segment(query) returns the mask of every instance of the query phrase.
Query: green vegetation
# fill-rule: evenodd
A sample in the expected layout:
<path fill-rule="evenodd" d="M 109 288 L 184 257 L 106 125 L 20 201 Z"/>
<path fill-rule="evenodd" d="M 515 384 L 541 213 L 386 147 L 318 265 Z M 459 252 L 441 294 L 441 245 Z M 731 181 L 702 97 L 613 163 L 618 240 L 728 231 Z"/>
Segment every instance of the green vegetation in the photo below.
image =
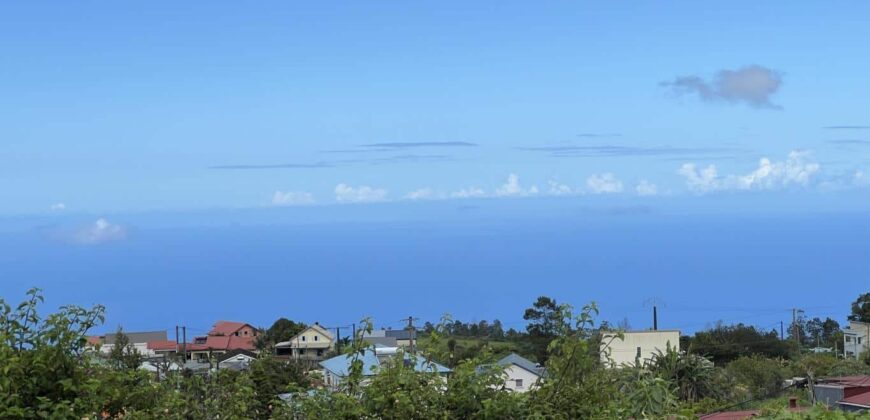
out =
<path fill-rule="evenodd" d="M 526 314 L 530 324 L 526 334 L 493 334 L 500 329 L 476 324 L 478 337 L 457 337 L 451 333 L 472 329 L 448 319 L 430 327 L 418 344 L 421 352 L 407 357 L 450 362 L 454 371 L 446 378 L 433 371 L 419 372 L 401 356 L 383 364 L 375 376 L 364 376 L 362 360 L 368 345 L 362 340 L 349 341 L 343 350 L 351 360 L 349 373 L 336 392 L 319 387 L 318 374 L 265 353 L 244 372 L 220 370 L 204 376 L 162 367 L 159 378 L 139 368 L 141 357 L 119 329 L 115 346 L 108 355 L 100 355 L 87 346 L 86 333 L 104 320 L 104 308 L 65 307 L 43 319 L 37 310 L 42 300 L 39 290 L 31 290 L 26 301 L 14 307 L 0 302 L 0 419 L 95 419 L 99 418 L 154 419 L 558 419 L 691 418 L 726 407 L 762 409 L 762 418 L 825 419 L 855 419 L 860 415 L 828 411 L 818 407 L 801 414 L 784 412 L 788 396 L 806 397 L 806 391 L 782 389 L 783 379 L 795 376 L 816 377 L 870 372 L 870 366 L 862 362 L 841 360 L 830 354 L 800 354 L 768 334 L 743 326 L 717 326 L 690 339 L 690 353 L 667 348 L 639 366 L 609 370 L 601 359 L 600 325 L 596 324 L 597 308 L 591 304 L 576 312 L 569 306 L 541 297 Z M 547 379 L 527 393 L 506 392 L 502 370 L 492 363 L 509 350 L 542 357 L 547 369 Z M 269 342 L 284 337 L 300 325 L 282 321 L 274 325 Z M 357 330 L 371 332 L 372 323 L 363 319 Z M 712 351 L 721 364 L 705 356 Z M 736 340 L 751 337 L 751 345 Z M 540 354 L 544 336 L 549 338 Z M 535 338 L 523 343 L 522 336 Z"/>

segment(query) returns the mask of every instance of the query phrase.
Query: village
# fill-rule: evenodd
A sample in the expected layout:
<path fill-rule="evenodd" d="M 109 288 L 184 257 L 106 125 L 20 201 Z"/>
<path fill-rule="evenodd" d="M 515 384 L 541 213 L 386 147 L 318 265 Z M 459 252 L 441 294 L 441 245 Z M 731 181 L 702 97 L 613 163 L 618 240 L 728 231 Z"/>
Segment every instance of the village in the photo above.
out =
<path fill-rule="evenodd" d="M 342 328 L 331 328 L 315 321 L 308 325 L 279 319 L 271 329 L 263 329 L 242 321 L 217 321 L 206 335 L 187 336 L 186 327 L 176 328 L 173 335 L 168 331 L 124 331 L 88 337 L 88 345 L 104 358 L 119 350 L 118 345 L 140 357 L 139 369 L 150 373 L 158 381 L 179 373 L 208 377 L 223 371 L 245 371 L 260 358 L 266 357 L 298 367 L 308 379 L 311 388 L 331 392 L 341 391 L 355 363 L 361 363 L 362 386 L 378 375 L 380 368 L 400 360 L 413 371 L 441 377 L 447 383 L 451 375 L 455 348 L 450 348 L 450 360 L 437 360 L 421 350 L 431 344 L 429 336 L 437 333 L 431 323 L 418 330 L 410 319 L 408 327 L 400 329 L 361 327 L 344 337 L 339 336 Z M 687 341 L 678 329 L 658 329 L 657 321 L 652 328 L 644 330 L 623 330 L 606 327 L 594 331 L 601 365 L 608 369 L 641 368 L 660 362 L 668 354 L 689 356 L 687 349 L 680 346 Z M 792 394 L 783 408 L 787 411 L 801 412 L 816 404 L 846 412 L 862 412 L 870 409 L 870 374 L 784 377 L 775 394 Z M 510 348 L 502 348 L 493 354 L 492 362 L 480 365 L 478 369 L 495 369 L 500 382 L 495 387 L 506 392 L 525 393 L 536 389 L 549 379 L 546 364 L 536 362 L 530 354 L 522 355 Z M 845 327 L 833 334 L 839 341 L 829 342 L 833 347 L 814 346 L 801 349 L 802 353 L 860 364 L 870 359 L 870 322 L 849 320 Z M 710 413 L 700 417 L 706 420 L 721 420 L 745 418 L 761 413 L 760 409 L 739 409 Z M 288 323 L 295 327 L 291 336 L 285 332 L 279 341 L 274 337 L 266 338 L 275 328 Z M 285 401 L 292 401 L 299 393 L 284 392 L 275 396 Z M 807 404 L 800 405 L 795 393 L 804 393 Z"/>

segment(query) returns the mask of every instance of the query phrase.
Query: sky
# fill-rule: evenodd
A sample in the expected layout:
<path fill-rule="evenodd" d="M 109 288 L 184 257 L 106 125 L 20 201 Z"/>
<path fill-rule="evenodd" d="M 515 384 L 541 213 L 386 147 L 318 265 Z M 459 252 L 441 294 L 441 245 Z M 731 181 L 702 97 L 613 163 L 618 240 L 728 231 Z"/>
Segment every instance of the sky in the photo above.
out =
<path fill-rule="evenodd" d="M 377 310 L 352 299 L 358 286 L 369 302 L 385 290 L 392 303 L 410 288 L 425 291 L 438 275 L 474 289 L 464 297 L 444 295 L 420 308 L 429 319 L 449 310 L 467 317 L 517 317 L 528 302 L 547 290 L 577 304 L 597 298 L 621 309 L 607 315 L 644 320 L 643 301 L 658 295 L 684 320 L 735 317 L 734 306 L 709 299 L 710 283 L 698 280 L 696 263 L 708 268 L 716 282 L 731 282 L 724 259 L 749 258 L 751 267 L 735 285 L 760 284 L 767 301 L 744 301 L 751 313 L 817 306 L 814 271 L 843 283 L 825 304 L 841 320 L 856 293 L 866 292 L 866 268 L 859 257 L 866 253 L 870 182 L 870 78 L 869 30 L 864 19 L 870 6 L 859 2 L 726 3 L 458 2 L 417 3 L 151 2 L 140 4 L 9 1 L 0 4 L 0 262 L 0 296 L 13 301 L 32 283 L 42 284 L 51 302 L 108 302 L 111 322 L 151 328 L 195 318 L 200 326 L 217 317 L 250 317 L 264 324 L 283 310 L 276 300 L 252 313 L 195 310 L 201 292 L 214 302 L 234 299 L 230 287 L 253 280 L 292 301 L 333 281 L 335 313 L 320 318 L 342 324 L 368 311 L 397 319 L 416 308 L 413 303 Z M 634 241 L 633 228 L 657 245 L 675 244 L 676 251 L 663 256 L 657 282 L 675 293 L 647 288 L 647 263 L 635 257 L 658 247 Z M 604 288 L 571 281 L 586 273 L 632 290 L 622 299 Z M 148 322 L 135 315 L 146 301 L 164 313 Z M 292 315 L 306 319 L 315 303 L 296 303 Z M 298 263 L 298 279 L 279 268 L 282 258 Z M 486 300 L 503 275 L 511 289 Z M 763 266 L 777 259 L 796 262 L 775 272 Z M 154 285 L 177 284 L 173 297 Z M 573 263 L 581 255 L 596 255 L 586 266 Z M 226 255 L 247 256 L 252 260 L 218 260 Z M 756 322 L 778 322 L 779 311 Z M 786 285 L 797 289 L 777 300 Z"/>

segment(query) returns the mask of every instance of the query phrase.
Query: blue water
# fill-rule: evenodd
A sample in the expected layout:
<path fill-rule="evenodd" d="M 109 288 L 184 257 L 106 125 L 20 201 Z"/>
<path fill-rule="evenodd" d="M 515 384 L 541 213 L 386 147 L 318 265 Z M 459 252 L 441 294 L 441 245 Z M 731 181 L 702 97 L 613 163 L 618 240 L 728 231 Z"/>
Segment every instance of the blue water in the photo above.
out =
<path fill-rule="evenodd" d="M 500 319 L 508 327 L 523 328 L 522 312 L 539 294 L 577 305 L 595 301 L 601 306 L 602 318 L 615 322 L 627 318 L 633 328 L 649 328 L 651 320 L 648 298 L 660 300 L 659 326 L 692 332 L 720 320 L 773 328 L 791 317 L 791 308 L 804 308 L 808 316 L 829 316 L 843 322 L 852 300 L 860 293 L 869 291 L 870 217 L 861 214 L 763 215 L 664 214 L 633 207 L 598 212 L 579 209 L 527 213 L 520 217 L 503 212 L 480 213 L 472 206 L 454 207 L 443 217 L 404 217 L 325 221 L 310 215 L 324 211 L 310 208 L 306 221 L 272 216 L 258 218 L 268 223 L 239 223 L 248 216 L 216 216 L 207 223 L 157 223 L 166 216 L 129 216 L 131 230 L 127 239 L 98 246 L 79 246 L 50 241 L 36 228 L 0 232 L 0 296 L 17 303 L 30 285 L 44 288 L 49 308 L 66 303 L 107 305 L 109 318 L 102 332 L 122 324 L 127 330 L 174 329 L 174 325 L 187 325 L 193 334 L 205 331 L 218 319 L 241 320 L 266 327 L 279 316 L 331 326 L 347 325 L 365 316 L 372 316 L 378 326 L 399 327 L 406 316 L 435 321 L 445 312 L 463 320 Z M 377 216 L 378 207 L 366 210 Z"/>

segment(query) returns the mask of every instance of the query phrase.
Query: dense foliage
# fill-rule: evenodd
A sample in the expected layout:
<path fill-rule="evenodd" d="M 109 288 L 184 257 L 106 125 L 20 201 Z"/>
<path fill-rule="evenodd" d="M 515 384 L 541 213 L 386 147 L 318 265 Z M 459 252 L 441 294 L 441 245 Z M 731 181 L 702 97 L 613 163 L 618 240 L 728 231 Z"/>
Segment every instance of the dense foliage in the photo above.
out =
<path fill-rule="evenodd" d="M 103 321 L 104 308 L 63 307 L 56 313 L 41 319 L 37 309 L 42 300 L 39 290 L 31 290 L 26 301 L 14 307 L 0 302 L 0 418 L 234 419 L 382 419 L 562 419 L 691 418 L 726 407 L 762 408 L 762 418 L 803 418 L 850 419 L 858 416 L 815 408 L 803 414 L 785 413 L 785 397 L 794 394 L 805 399 L 805 391 L 783 389 L 783 380 L 795 376 L 816 377 L 870 372 L 870 366 L 859 361 L 839 359 L 829 354 L 800 355 L 772 345 L 769 334 L 746 327 L 723 327 L 695 335 L 691 352 L 679 352 L 669 347 L 641 365 L 611 369 L 601 354 L 612 341 L 602 341 L 595 305 L 587 305 L 578 312 L 549 298 L 538 299 L 528 313 L 528 333 L 547 343 L 543 351 L 547 373 L 545 380 L 526 393 L 510 393 L 504 388 L 505 378 L 490 345 L 483 344 L 476 352 L 454 360 L 452 374 L 445 376 L 433 371 L 415 371 L 416 361 L 448 360 L 455 349 L 445 344 L 454 339 L 456 323 L 448 318 L 429 328 L 426 339 L 420 341 L 421 352 L 385 360 L 374 376 L 364 375 L 361 357 L 369 350 L 363 340 L 353 340 L 343 349 L 350 359 L 349 374 L 336 390 L 326 390 L 316 372 L 305 372 L 299 365 L 264 354 L 245 371 L 218 370 L 202 375 L 170 368 L 172 360 L 161 366 L 159 377 L 140 368 L 142 359 L 119 329 L 114 348 L 105 356 L 87 346 L 86 332 Z M 765 347 L 740 347 L 736 338 L 745 336 L 759 338 Z M 281 338 L 299 324 L 276 323 L 274 339 Z M 724 362 L 718 363 L 704 355 L 720 347 L 728 350 L 712 353 Z M 359 331 L 371 331 L 372 323 L 366 319 L 357 326 Z M 722 346 L 709 345 L 715 337 Z"/>

